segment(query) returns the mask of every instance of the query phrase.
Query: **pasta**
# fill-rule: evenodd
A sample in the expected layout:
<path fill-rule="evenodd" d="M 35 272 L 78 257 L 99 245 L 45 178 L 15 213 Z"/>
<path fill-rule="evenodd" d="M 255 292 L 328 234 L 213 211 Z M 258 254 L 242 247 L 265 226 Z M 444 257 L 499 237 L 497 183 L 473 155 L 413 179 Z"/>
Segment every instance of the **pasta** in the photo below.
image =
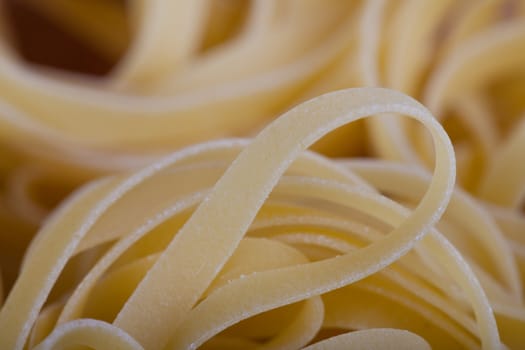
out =
<path fill-rule="evenodd" d="M 453 152 L 444 132 L 426 111 L 412 101 L 390 92 L 364 89 L 323 96 L 292 111 L 262 132 L 237 158 L 161 254 L 114 319 L 114 324 L 129 333 L 146 348 L 163 348 L 173 336 L 174 348 L 184 348 L 204 342 L 199 338 L 193 339 L 192 335 L 203 337 L 196 326 L 207 324 L 206 315 L 213 315 L 209 332 L 219 332 L 226 324 L 212 325 L 229 299 L 235 304 L 253 304 L 254 314 L 315 296 L 315 292 L 327 292 L 352 281 L 362 279 L 391 262 L 407 251 L 438 217 L 450 195 L 454 176 Z M 300 151 L 332 128 L 365 115 L 386 111 L 409 112 L 423 122 L 434 134 L 436 149 L 436 176 L 427 194 L 414 214 L 387 237 L 367 247 L 345 255 L 305 265 L 304 257 L 287 269 L 255 273 L 239 279 L 238 286 L 233 282 L 216 290 L 194 308 L 195 316 L 183 321 L 188 313 L 234 251 L 264 200 L 282 173 Z M 2 310 L 1 326 L 5 348 L 19 348 L 24 345 L 29 330 L 56 277 L 78 245 L 83 236 L 102 243 L 109 240 L 88 231 L 90 227 L 96 227 L 98 217 L 109 216 L 110 203 L 125 205 L 126 193 L 148 180 L 153 181 L 156 174 L 165 171 L 170 163 L 156 164 L 142 174 L 135 174 L 126 179 L 113 179 L 100 182 L 82 192 L 60 211 L 48 224 L 30 249 L 21 274 Z M 331 188 L 323 189 L 323 182 L 310 182 L 306 179 L 291 181 L 289 193 L 318 195 Z M 249 291 L 256 285 L 268 285 L 268 291 L 259 290 L 257 299 Z M 344 266 L 360 266 L 355 271 L 349 270 L 346 277 L 339 276 L 344 270 Z M 248 310 L 240 308 L 237 322 L 250 315 Z M 305 274 L 315 281 L 311 285 L 300 286 Z M 294 277 L 299 281 L 287 285 L 277 282 L 281 278 L 289 281 Z M 382 218 L 369 202 L 370 210 L 366 214 Z M 224 317 L 234 317 L 235 310 L 224 310 Z M 187 157 L 197 160 L 206 156 L 203 152 Z M 311 339 L 297 339 L 286 333 L 282 336 L 305 342 Z M 170 333 L 180 325 L 179 337 Z M 38 272 L 32 257 L 42 270 Z M 106 259 L 116 259 L 109 252 Z M 148 305 L 149 312 L 145 313 L 143 305 Z M 168 198 L 177 200 L 173 192 Z M 156 203 L 163 203 L 162 199 L 156 197 Z M 350 201 L 342 197 L 341 204 Z M 342 190 L 335 186 L 331 192 Z M 206 310 L 208 300 L 212 309 Z M 37 295 L 26 295 L 30 290 Z M 65 305 L 66 311 L 74 306 Z M 317 305 L 317 313 L 323 309 Z M 79 222 L 71 221 L 78 216 Z M 167 195 L 166 186 L 161 186 Z M 269 278 L 274 282 L 264 283 Z M 363 203 L 366 208 L 366 195 Z"/>
<path fill-rule="evenodd" d="M 381 0 L 191 1 L 129 1 L 127 13 L 114 2 L 25 1 L 27 6 L 52 19 L 104 56 L 119 61 L 107 76 L 98 79 L 36 68 L 21 60 L 5 27 L 0 34 L 0 124 L 2 189 L 0 204 L 0 348 L 5 349 L 385 349 L 521 349 L 525 343 L 525 308 L 523 304 L 525 273 L 525 98 L 525 2 L 516 0 L 457 1 Z M 121 33 L 105 37 L 104 21 L 93 25 L 86 14 L 105 16 L 120 25 L 129 17 L 131 42 Z"/>

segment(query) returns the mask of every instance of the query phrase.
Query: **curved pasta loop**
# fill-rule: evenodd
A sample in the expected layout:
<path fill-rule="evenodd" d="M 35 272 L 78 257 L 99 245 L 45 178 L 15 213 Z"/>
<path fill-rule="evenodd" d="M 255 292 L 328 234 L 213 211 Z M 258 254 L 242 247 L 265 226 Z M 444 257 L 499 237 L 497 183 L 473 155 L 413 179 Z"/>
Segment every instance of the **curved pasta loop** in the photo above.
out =
<path fill-rule="evenodd" d="M 427 195 L 418 208 L 425 213 L 428 201 L 438 209 L 443 207 L 441 196 L 448 196 L 453 182 L 454 167 L 452 150 L 432 117 L 423 110 L 411 109 L 406 100 L 399 95 L 388 92 L 388 103 L 382 106 L 375 103 L 378 94 L 387 94 L 386 90 L 368 90 L 364 89 L 325 95 L 309 103 L 304 104 L 289 112 L 262 132 L 240 155 L 217 184 L 211 194 L 195 212 L 161 256 L 155 265 L 137 288 L 117 317 L 115 324 L 127 331 L 148 347 L 157 348 L 167 341 L 170 329 L 178 325 L 225 261 L 230 255 L 279 177 L 298 153 L 333 128 L 377 111 L 381 113 L 381 108 L 412 113 L 428 127 L 434 135 L 436 146 L 436 172 L 448 172 L 448 177 L 443 181 L 436 176 Z M 356 254 L 353 259 L 362 260 L 363 272 L 367 270 L 365 256 L 372 253 L 389 256 L 384 263 L 406 250 L 406 240 L 415 239 L 425 228 L 420 218 L 414 216 L 396 230 L 381 244 L 364 249 L 362 254 Z M 155 319 L 137 318 L 143 304 L 152 304 L 162 299 L 164 304 L 155 310 Z M 230 202 L 232 187 L 241 191 L 235 200 L 241 206 L 230 209 L 222 204 Z M 169 290 L 159 290 L 156 286 L 162 281 L 166 282 L 167 277 Z M 207 256 L 205 263 L 192 260 L 199 256 Z M 390 239 L 399 241 L 397 246 L 385 244 Z M 272 150 L 272 158 L 266 153 L 269 146 Z M 180 267 L 175 271 L 170 271 L 169 266 Z M 155 337 L 150 330 L 150 326 L 157 331 Z M 202 242 L 211 248 L 207 251 Z M 220 222 L 229 223 L 225 228 Z M 377 262 L 370 262 L 370 268 Z M 318 110 L 315 102 L 321 106 Z M 253 164 L 260 164 L 256 169 Z M 438 189 L 434 193 L 433 186 Z M 331 106 L 327 111 L 325 106 Z M 184 256 L 177 252 L 184 252 Z"/>
<path fill-rule="evenodd" d="M 409 249 L 439 216 L 451 193 L 454 176 L 453 154 L 447 137 L 429 113 L 414 101 L 402 95 L 382 89 L 358 89 L 338 92 L 326 95 L 304 104 L 289 112 L 265 130 L 242 151 L 172 240 L 160 254 L 116 316 L 114 324 L 138 340 L 147 348 L 161 348 L 171 337 L 178 324 L 184 328 L 186 316 L 234 252 L 249 226 L 280 177 L 302 150 L 333 128 L 375 112 L 395 111 L 408 114 L 424 123 L 434 135 L 436 147 L 436 173 L 446 175 L 434 177 L 426 195 L 413 215 L 386 237 L 346 256 L 319 262 L 319 276 L 329 277 L 344 266 L 353 266 L 359 260 L 359 271 L 350 270 L 345 282 L 338 277 L 318 291 L 336 288 L 343 283 L 359 280 L 396 260 Z M 170 174 L 182 181 L 188 170 L 196 187 L 185 189 L 190 192 L 202 188 L 197 179 L 193 174 L 203 168 L 192 166 L 185 168 L 185 163 L 228 154 L 212 143 L 206 157 L 206 147 L 197 147 L 176 155 L 129 177 L 113 178 L 93 185 L 80 193 L 55 214 L 29 249 L 21 275 L 2 310 L 0 318 L 6 332 L 17 336 L 1 337 L 7 346 L 15 348 L 24 344 L 30 328 L 60 272 L 81 242 L 89 237 L 89 231 L 102 224 L 109 213 L 104 214 L 109 208 L 115 216 L 119 212 L 128 214 L 134 196 L 182 196 L 184 192 L 169 194 L 163 185 L 163 192 L 151 191 L 152 185 Z M 32 298 L 19 291 L 26 290 L 25 284 L 35 285 L 34 265 L 37 260 L 41 270 L 40 279 L 42 284 Z M 225 285 L 203 300 L 195 310 L 204 307 L 209 299 L 231 285 Z M 165 172 L 174 161 L 183 166 L 179 172 Z M 153 318 L 147 318 L 141 310 L 145 304 L 150 305 Z M 15 322 L 10 310 L 16 304 L 19 323 Z M 45 252 L 40 247 L 54 245 L 56 253 Z M 206 170 L 204 179 L 217 176 Z M 158 278 L 169 289 L 159 289 Z M 331 172 L 344 179 L 344 172 Z M 69 230 L 60 230 L 61 225 L 67 225 Z M 266 149 L 271 145 L 273 152 L 268 154 Z M 314 170 L 309 164 L 304 170 Z M 172 272 L 169 266 L 178 266 Z M 364 186 L 365 194 L 371 190 Z M 152 214 L 161 208 L 156 206 Z M 207 242 L 208 250 L 201 242 Z M 253 165 L 258 164 L 256 173 Z M 235 204 L 230 207 L 223 203 Z M 335 265 L 327 270 L 330 263 Z M 233 193 L 235 198 L 228 199 Z"/>
<path fill-rule="evenodd" d="M 0 36 L 0 349 L 29 349 L 217 350 L 234 349 L 521 349 L 525 343 L 525 161 L 525 0 L 444 1 L 424 2 L 417 0 L 294 0 L 102 1 L 27 0 L 2 4 Z M 106 75 L 98 77 L 46 68 L 27 49 L 17 11 L 32 13 L 88 48 L 108 63 Z"/>

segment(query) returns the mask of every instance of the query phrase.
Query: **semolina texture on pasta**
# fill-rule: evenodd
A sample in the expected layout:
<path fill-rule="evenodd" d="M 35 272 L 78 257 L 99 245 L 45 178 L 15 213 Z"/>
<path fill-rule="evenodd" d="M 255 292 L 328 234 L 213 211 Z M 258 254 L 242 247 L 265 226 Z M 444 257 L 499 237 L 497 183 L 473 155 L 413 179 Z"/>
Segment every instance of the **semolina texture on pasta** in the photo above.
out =
<path fill-rule="evenodd" d="M 525 343 L 525 0 L 439 1 L 401 0 L 286 0 L 108 1 L 22 0 L 26 8 L 53 23 L 114 65 L 105 76 L 94 76 L 37 65 L 17 51 L 16 32 L 10 25 L 8 6 L 3 3 L 0 41 L 0 349 L 120 349 L 125 350 L 234 349 L 523 349 Z"/>

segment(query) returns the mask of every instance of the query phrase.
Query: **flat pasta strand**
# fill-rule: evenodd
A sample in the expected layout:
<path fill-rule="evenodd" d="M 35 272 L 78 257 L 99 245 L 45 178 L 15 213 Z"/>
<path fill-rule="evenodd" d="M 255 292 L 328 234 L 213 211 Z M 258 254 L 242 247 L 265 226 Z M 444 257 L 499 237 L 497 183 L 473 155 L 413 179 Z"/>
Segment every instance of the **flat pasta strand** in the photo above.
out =
<path fill-rule="evenodd" d="M 521 349 L 525 343 L 525 161 L 525 0 L 441 1 L 428 3 L 415 0 L 316 0 L 80 1 L 76 2 L 23 0 L 0 5 L 0 263 L 0 349 L 132 349 L 136 350 L 223 349 Z M 82 62 L 74 62 L 76 73 L 37 56 L 27 44 L 49 31 L 61 33 L 94 55 L 86 58 L 86 70 L 99 59 L 106 64 L 104 76 L 85 75 Z M 24 23 L 24 14 L 43 22 L 50 27 L 33 30 Z M 52 59 L 61 50 L 45 40 L 40 50 Z"/>

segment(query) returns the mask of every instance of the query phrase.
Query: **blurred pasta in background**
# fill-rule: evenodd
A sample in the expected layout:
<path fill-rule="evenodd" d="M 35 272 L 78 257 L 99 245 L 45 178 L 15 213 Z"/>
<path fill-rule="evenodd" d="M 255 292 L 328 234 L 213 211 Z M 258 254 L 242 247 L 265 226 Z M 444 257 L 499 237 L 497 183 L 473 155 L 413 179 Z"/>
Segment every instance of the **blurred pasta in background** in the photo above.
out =
<path fill-rule="evenodd" d="M 498 348 L 500 340 L 511 350 L 525 346 L 525 56 L 525 0 L 364 0 L 149 0 L 12 0 L 2 2 L 0 37 L 0 340 L 0 345 L 18 349 L 29 348 L 50 349 L 71 344 L 126 349 L 191 349 L 200 346 L 211 349 L 297 349 L 328 338 L 312 348 L 380 348 L 389 342 L 419 348 Z M 74 190 L 75 194 L 56 210 L 56 206 Z M 410 98 L 375 87 L 397 90 Z M 257 299 L 246 291 L 259 290 Z"/>

